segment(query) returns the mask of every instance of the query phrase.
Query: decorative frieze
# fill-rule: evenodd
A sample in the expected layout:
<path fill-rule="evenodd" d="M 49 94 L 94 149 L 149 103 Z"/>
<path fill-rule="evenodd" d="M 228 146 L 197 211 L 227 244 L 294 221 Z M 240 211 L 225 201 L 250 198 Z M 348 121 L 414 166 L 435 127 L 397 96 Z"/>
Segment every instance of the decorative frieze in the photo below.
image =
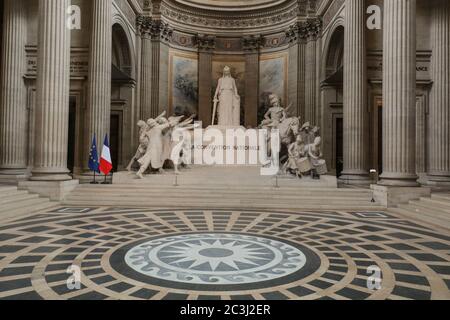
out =
<path fill-rule="evenodd" d="M 190 25 L 194 27 L 204 28 L 239 29 L 254 28 L 272 26 L 287 23 L 298 16 L 299 12 L 299 6 L 297 1 L 291 1 L 277 8 L 270 9 L 270 11 L 266 10 L 234 13 L 236 12 L 223 12 L 215 11 L 211 12 L 183 6 L 179 6 L 176 2 L 170 1 L 161 3 L 161 15 L 167 19 L 183 25 Z"/>

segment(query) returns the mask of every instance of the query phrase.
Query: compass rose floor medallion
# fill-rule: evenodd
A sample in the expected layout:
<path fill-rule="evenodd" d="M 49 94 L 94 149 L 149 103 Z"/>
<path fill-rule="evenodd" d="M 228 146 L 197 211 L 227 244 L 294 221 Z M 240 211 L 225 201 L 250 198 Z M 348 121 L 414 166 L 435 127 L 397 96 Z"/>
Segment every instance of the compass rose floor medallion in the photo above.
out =
<path fill-rule="evenodd" d="M 291 277 L 306 276 L 319 267 L 321 260 L 310 250 L 288 242 L 266 237 L 231 233 L 194 233 L 157 238 L 134 245 L 128 246 L 124 250 L 120 250 L 111 258 L 118 262 L 120 270 L 131 268 L 127 273 L 135 276 L 137 280 L 158 284 L 162 282 L 169 287 L 189 289 L 193 288 L 205 290 L 235 290 L 252 287 L 259 288 L 267 284 L 289 282 Z M 124 260 L 125 266 L 119 262 Z"/>

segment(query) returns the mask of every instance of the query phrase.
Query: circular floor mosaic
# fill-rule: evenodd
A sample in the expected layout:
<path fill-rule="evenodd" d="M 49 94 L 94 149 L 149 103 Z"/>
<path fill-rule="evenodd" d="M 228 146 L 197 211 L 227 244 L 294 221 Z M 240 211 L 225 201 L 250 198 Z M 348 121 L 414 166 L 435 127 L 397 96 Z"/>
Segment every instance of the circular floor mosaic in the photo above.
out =
<path fill-rule="evenodd" d="M 98 207 L 93 208 L 60 207 L 6 223 L 0 223 L 0 299 L 179 299 L 200 300 L 215 299 L 232 300 L 339 299 L 450 299 L 450 233 L 384 212 L 290 212 L 251 210 L 172 210 L 155 210 L 132 208 Z M 80 288 L 74 288 L 67 285 L 73 277 L 80 279 Z"/>
<path fill-rule="evenodd" d="M 197 289 L 202 285 L 204 290 L 216 290 L 219 284 L 222 290 L 235 290 L 239 287 L 244 288 L 264 286 L 268 280 L 273 285 L 274 283 L 289 282 L 291 276 L 295 274 L 299 277 L 306 276 L 306 272 L 300 272 L 308 262 L 309 270 L 319 267 L 318 257 L 307 248 L 300 249 L 298 245 L 265 237 L 242 234 L 224 233 L 195 233 L 189 234 L 162 237 L 147 241 L 132 247 L 118 250 L 118 254 L 113 254 L 113 265 L 119 264 L 119 270 L 123 270 L 123 262 L 135 271 L 150 278 L 137 277 L 147 282 L 152 282 L 151 278 L 166 281 L 167 286 L 187 288 L 191 287 Z M 307 259 L 303 251 L 307 252 L 310 259 Z M 123 252 L 126 252 L 125 257 L 121 257 Z"/>

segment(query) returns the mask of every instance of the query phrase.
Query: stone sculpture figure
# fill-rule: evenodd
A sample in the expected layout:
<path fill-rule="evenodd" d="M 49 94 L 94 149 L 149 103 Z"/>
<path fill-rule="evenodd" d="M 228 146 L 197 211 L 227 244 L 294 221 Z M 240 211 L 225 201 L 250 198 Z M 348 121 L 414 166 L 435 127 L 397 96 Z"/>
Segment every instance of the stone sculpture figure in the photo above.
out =
<path fill-rule="evenodd" d="M 128 166 L 127 167 L 127 171 L 132 171 L 133 164 L 145 155 L 149 141 L 147 136 L 146 133 L 149 128 L 146 122 L 141 120 L 140 120 L 137 125 L 139 128 L 139 146 L 134 157 L 131 160 Z"/>
<path fill-rule="evenodd" d="M 264 116 L 264 120 L 261 125 L 260 128 L 265 129 L 278 128 L 279 124 L 280 124 L 287 118 L 287 114 L 285 108 L 281 107 L 280 100 L 277 95 L 273 94 L 269 96 L 270 103 L 270 107 L 271 106 Z"/>
<path fill-rule="evenodd" d="M 240 97 L 237 88 L 235 79 L 231 76 L 231 70 L 227 65 L 223 71 L 223 77 L 219 79 L 216 91 L 214 97 L 214 103 L 218 108 L 218 126 L 229 126 L 233 127 L 240 126 Z"/>
<path fill-rule="evenodd" d="M 290 145 L 288 149 L 289 158 L 286 164 L 285 171 L 290 172 L 298 176 L 298 177 L 302 177 L 303 173 L 305 173 L 305 169 L 303 164 L 302 159 L 305 159 L 306 155 L 306 147 L 303 140 L 302 135 L 298 134 L 295 142 Z"/>
<path fill-rule="evenodd" d="M 160 173 L 164 173 L 163 167 L 164 163 L 162 160 L 163 149 L 164 147 L 163 137 L 167 130 L 169 130 L 173 125 L 167 121 L 160 119 L 157 120 L 153 119 L 149 119 L 147 123 L 149 127 L 149 130 L 147 130 L 146 134 L 148 138 L 149 142 L 145 155 L 138 160 L 139 164 L 141 165 L 140 169 L 137 174 L 138 177 L 142 179 L 144 174 L 147 170 L 150 167 L 156 170 L 159 170 Z"/>
<path fill-rule="evenodd" d="M 325 160 L 321 158 L 323 158 L 321 147 L 322 140 L 319 136 L 314 139 L 314 142 L 308 145 L 308 156 L 310 160 L 313 167 L 312 173 L 312 177 L 315 178 L 320 178 L 320 175 L 322 175 L 326 174 L 328 170 L 327 169 Z"/>
<path fill-rule="evenodd" d="M 163 138 L 163 150 L 161 156 L 161 160 L 163 164 L 168 160 L 172 161 L 175 169 L 175 174 L 180 174 L 179 165 L 184 163 L 187 164 L 189 159 L 184 158 L 188 153 L 187 149 L 191 147 L 187 143 L 188 140 L 186 135 L 186 131 L 195 128 L 191 125 L 195 116 L 194 115 L 181 123 L 183 116 L 177 117 L 171 117 L 165 122 L 170 124 L 170 128 L 164 133 Z M 180 141 L 174 141 L 173 136 L 175 131 L 180 132 L 183 140 L 182 145 L 180 152 L 173 152 L 176 147 L 180 144 Z M 178 153 L 179 153 L 175 156 L 174 153 Z M 172 158 L 174 156 L 177 158 Z"/>
<path fill-rule="evenodd" d="M 131 172 L 133 164 L 137 162 L 140 168 L 136 175 L 142 179 L 144 174 L 149 168 L 164 173 L 164 165 L 167 160 L 172 160 L 177 175 L 179 172 L 179 165 L 184 163 L 188 165 L 189 161 L 187 157 L 192 146 L 187 142 L 191 140 L 188 131 L 194 128 L 192 124 L 193 120 L 197 115 L 193 115 L 182 122 L 184 116 L 165 118 L 165 112 L 155 119 L 149 119 L 147 123 L 141 120 L 137 123 L 140 129 L 140 145 L 135 155 L 131 161 L 127 169 Z M 182 143 L 173 140 L 173 135 L 175 131 L 181 131 Z M 181 145 L 178 155 L 173 159 L 175 147 Z"/>

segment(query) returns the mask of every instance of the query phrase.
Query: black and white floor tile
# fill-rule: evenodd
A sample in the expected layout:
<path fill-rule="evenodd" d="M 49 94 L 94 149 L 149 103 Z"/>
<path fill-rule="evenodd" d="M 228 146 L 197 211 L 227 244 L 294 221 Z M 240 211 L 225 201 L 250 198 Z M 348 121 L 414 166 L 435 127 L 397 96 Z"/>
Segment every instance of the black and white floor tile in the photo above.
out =
<path fill-rule="evenodd" d="M 324 299 L 450 299 L 450 234 L 381 212 L 299 212 L 200 210 L 154 210 L 130 208 L 89 208 L 61 207 L 0 226 L 0 299 L 200 299 L 245 300 Z M 69 286 L 74 268 L 79 268 L 80 289 Z"/>

